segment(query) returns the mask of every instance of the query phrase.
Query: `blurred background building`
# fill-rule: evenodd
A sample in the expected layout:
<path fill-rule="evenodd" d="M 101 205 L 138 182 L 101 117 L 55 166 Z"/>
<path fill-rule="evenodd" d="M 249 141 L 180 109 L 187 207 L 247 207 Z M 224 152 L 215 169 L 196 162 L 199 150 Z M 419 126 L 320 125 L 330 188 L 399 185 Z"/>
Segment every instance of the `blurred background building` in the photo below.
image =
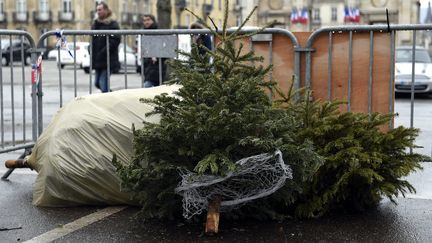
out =
<path fill-rule="evenodd" d="M 0 29 L 15 29 L 28 31 L 32 34 L 33 38 L 37 40 L 41 34 L 49 30 L 62 29 L 90 29 L 92 21 L 95 17 L 96 4 L 101 0 L 0 0 Z M 158 17 L 158 2 L 161 4 L 164 11 L 169 10 L 170 22 L 167 28 L 188 28 L 191 23 L 197 20 L 195 16 L 184 10 L 186 7 L 202 18 L 210 14 L 216 25 L 221 25 L 223 20 L 223 0 L 169 0 L 165 1 L 157 0 L 105 0 L 113 11 L 114 18 L 118 21 L 122 29 L 138 29 L 142 28 L 142 18 L 143 14 L 152 14 Z M 53 46 L 56 40 L 49 40 L 49 43 L 45 43 L 46 46 Z"/>
<path fill-rule="evenodd" d="M 381 24 L 387 22 L 386 9 L 389 13 L 389 22 L 393 24 L 403 23 L 407 24 L 420 22 L 420 1 L 416 0 L 229 0 L 230 14 L 229 26 L 238 26 L 248 15 L 254 6 L 258 7 L 256 13 L 250 18 L 249 26 L 260 26 L 269 25 L 286 28 L 292 31 L 310 31 L 325 26 L 329 26 L 349 24 Z M 19 29 L 29 31 L 35 39 L 48 30 L 59 29 L 89 29 L 95 16 L 95 7 L 99 0 L 0 0 L 0 29 Z M 148 13 L 157 16 L 162 27 L 169 28 L 186 28 L 197 19 L 184 8 L 188 8 L 200 17 L 211 16 L 215 24 L 220 27 L 223 20 L 224 0 L 105 0 L 113 10 L 114 15 L 123 29 L 137 29 L 142 28 L 142 15 Z M 410 43 L 412 38 L 409 32 L 399 32 L 397 42 L 401 44 Z M 159 16 L 163 12 L 168 13 L 166 19 Z M 49 46 L 53 43 L 45 43 Z"/>
<path fill-rule="evenodd" d="M 258 12 L 257 25 L 259 26 L 274 23 L 276 27 L 287 28 L 292 31 L 310 31 L 324 26 L 328 26 L 352 24 L 382 24 L 387 23 L 386 9 L 388 9 L 389 15 L 389 21 L 392 25 L 401 23 L 406 24 L 419 23 L 420 1 L 416 0 L 268 0 L 266 1 L 254 1 L 258 6 Z M 399 32 L 397 40 L 398 44 L 410 43 L 412 38 L 409 32 Z M 241 1 L 249 4 L 248 0 Z"/>

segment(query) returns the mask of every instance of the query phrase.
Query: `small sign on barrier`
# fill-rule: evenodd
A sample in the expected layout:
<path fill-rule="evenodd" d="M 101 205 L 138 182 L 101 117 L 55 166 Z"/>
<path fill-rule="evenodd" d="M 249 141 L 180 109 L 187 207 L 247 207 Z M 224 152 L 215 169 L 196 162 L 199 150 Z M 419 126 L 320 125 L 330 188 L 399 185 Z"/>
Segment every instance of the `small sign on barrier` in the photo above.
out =
<path fill-rule="evenodd" d="M 169 58 L 173 58 L 177 56 L 176 49 L 178 48 L 177 39 L 177 35 L 153 35 L 149 36 L 143 35 L 141 37 L 141 43 L 142 53 L 143 57 L 148 57 Z"/>

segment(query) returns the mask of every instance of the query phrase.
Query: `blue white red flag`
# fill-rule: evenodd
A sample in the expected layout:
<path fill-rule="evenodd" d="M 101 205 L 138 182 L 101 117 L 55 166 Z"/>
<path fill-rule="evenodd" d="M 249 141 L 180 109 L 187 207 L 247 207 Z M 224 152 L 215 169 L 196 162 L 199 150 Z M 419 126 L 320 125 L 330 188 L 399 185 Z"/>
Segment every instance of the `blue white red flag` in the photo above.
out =
<path fill-rule="evenodd" d="M 301 13 L 300 11 L 299 21 L 300 23 L 305 24 L 308 22 L 309 18 L 308 10 L 306 8 L 302 8 Z"/>
<path fill-rule="evenodd" d="M 360 21 L 360 10 L 357 8 L 353 8 L 352 11 L 352 22 L 354 22 L 359 23 Z"/>
<path fill-rule="evenodd" d="M 294 24 L 295 24 L 300 22 L 298 10 L 296 8 L 292 8 L 290 19 L 291 23 Z"/>
<path fill-rule="evenodd" d="M 346 6 L 345 5 L 344 12 L 344 21 L 347 22 L 356 22 L 356 23 L 360 22 L 360 12 L 358 8 L 350 8 Z"/>

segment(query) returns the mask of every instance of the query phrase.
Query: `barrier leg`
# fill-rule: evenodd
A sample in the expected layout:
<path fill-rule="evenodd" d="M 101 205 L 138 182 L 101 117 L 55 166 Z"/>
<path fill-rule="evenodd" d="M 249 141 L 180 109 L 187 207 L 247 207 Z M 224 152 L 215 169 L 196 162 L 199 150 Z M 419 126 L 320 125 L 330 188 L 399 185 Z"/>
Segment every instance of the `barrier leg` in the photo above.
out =
<path fill-rule="evenodd" d="M 3 180 L 7 180 L 7 179 L 9 176 L 14 170 L 14 168 L 10 169 L 0 178 Z"/>

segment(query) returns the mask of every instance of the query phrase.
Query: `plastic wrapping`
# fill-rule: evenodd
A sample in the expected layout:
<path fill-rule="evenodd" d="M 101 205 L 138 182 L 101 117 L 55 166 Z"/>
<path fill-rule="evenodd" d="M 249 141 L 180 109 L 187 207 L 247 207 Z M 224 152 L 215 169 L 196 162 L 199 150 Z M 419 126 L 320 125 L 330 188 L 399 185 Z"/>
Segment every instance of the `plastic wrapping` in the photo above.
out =
<path fill-rule="evenodd" d="M 275 192 L 282 187 L 287 179 L 292 179 L 292 171 L 290 167 L 285 164 L 281 151 L 277 150 L 274 154 L 270 153 L 261 154 L 241 159 L 236 162 L 237 167 L 235 171 L 227 173 L 225 176 L 203 175 L 199 175 L 193 172 L 185 171 L 182 174 L 182 181 L 175 191 L 183 196 L 183 216 L 188 219 L 201 213 L 208 208 L 209 202 L 216 196 L 222 199 L 220 211 L 229 211 L 241 206 L 246 203 L 259 198 L 265 197 Z"/>
<path fill-rule="evenodd" d="M 33 204 L 39 206 L 46 206 L 53 207 L 60 206 L 138 204 L 128 194 L 120 190 L 120 181 L 111 162 L 114 153 L 120 163 L 127 163 L 133 154 L 132 139 L 133 141 L 132 124 L 137 128 L 143 127 L 142 121 L 155 122 L 160 121 L 158 116 L 145 117 L 146 113 L 152 110 L 152 106 L 139 101 L 140 98 L 153 98 L 156 94 L 171 93 L 179 88 L 174 86 L 160 86 L 148 89 L 121 90 L 115 92 L 78 97 L 61 108 L 38 139 L 28 160 L 29 165 L 38 172 L 33 192 Z"/>

